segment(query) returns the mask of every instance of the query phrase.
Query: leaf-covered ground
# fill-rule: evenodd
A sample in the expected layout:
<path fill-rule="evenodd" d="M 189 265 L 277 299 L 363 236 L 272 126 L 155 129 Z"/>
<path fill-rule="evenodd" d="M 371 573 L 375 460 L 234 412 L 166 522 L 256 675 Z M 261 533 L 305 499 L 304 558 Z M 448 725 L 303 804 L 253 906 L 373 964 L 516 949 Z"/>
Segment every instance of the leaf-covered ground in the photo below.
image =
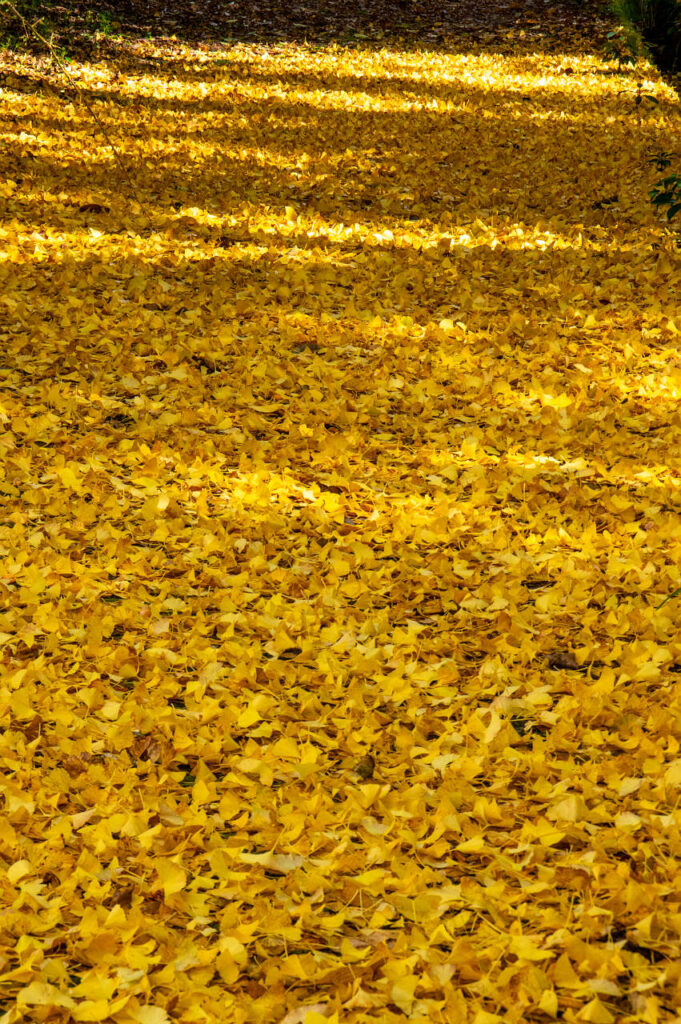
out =
<path fill-rule="evenodd" d="M 425 48 L 161 41 L 109 46 L 109 60 L 72 63 L 68 79 L 31 57 L 5 56 L 0 84 L 3 160 L 0 283 L 2 676 L 0 683 L 1 1020 L 291 1024 L 387 1022 L 674 1021 L 681 1007 L 681 643 L 678 600 L 659 603 L 681 583 L 681 470 L 679 256 L 647 202 L 649 150 L 669 149 L 680 124 L 678 99 L 647 66 L 639 69 L 658 105 L 635 107 L 636 72 L 616 73 L 588 36 L 531 37 L 506 28 L 492 40 Z M 93 121 L 93 110 L 121 151 L 134 191 Z"/>

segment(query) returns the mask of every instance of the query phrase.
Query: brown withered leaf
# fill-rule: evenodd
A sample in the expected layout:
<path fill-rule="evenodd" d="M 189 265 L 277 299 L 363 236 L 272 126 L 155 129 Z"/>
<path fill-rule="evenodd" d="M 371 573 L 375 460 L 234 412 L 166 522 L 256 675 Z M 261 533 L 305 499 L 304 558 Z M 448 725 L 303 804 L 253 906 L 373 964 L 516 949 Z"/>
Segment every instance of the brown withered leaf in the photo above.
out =
<path fill-rule="evenodd" d="M 548 664 L 550 668 L 554 669 L 575 670 L 579 670 L 581 667 L 574 653 L 567 649 L 556 649 L 548 655 Z"/>
<path fill-rule="evenodd" d="M 370 753 L 362 757 L 355 767 L 355 770 L 361 779 L 366 780 L 372 778 L 375 770 L 375 759 Z"/>

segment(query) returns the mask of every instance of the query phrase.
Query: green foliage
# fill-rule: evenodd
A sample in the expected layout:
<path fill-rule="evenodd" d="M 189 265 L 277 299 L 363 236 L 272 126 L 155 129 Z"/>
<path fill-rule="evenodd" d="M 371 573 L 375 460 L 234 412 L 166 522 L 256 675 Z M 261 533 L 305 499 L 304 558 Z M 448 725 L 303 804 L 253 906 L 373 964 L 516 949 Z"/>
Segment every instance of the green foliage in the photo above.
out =
<path fill-rule="evenodd" d="M 100 36 L 111 37 L 116 35 L 117 27 L 113 22 L 110 14 L 106 11 L 99 10 L 90 14 L 87 20 L 88 26 L 92 32 L 99 34 Z"/>
<path fill-rule="evenodd" d="M 654 166 L 658 171 L 662 171 L 671 165 L 673 155 L 663 150 L 656 153 L 652 154 L 648 162 Z"/>
<path fill-rule="evenodd" d="M 55 28 L 51 17 L 52 5 L 46 0 L 0 0 L 0 47 L 14 51 L 34 47 L 39 37 L 50 38 L 55 34 Z"/>
<path fill-rule="evenodd" d="M 642 113 L 646 110 L 650 111 L 653 107 L 658 105 L 659 101 L 655 94 L 643 92 L 643 83 L 640 81 L 636 83 L 636 89 L 632 90 L 624 89 L 619 91 L 617 95 L 631 95 L 633 102 L 633 109 L 640 125 Z"/>
<path fill-rule="evenodd" d="M 19 0 L 18 5 L 11 4 L 4 0 L 0 0 L 0 48 L 14 51 L 18 49 L 27 41 L 28 34 L 21 18 L 29 20 L 34 16 L 33 5 L 29 0 Z"/>
<path fill-rule="evenodd" d="M 681 210 L 681 173 L 673 173 L 658 180 L 650 190 L 650 200 L 656 207 L 667 207 L 666 215 L 668 220 L 673 219 Z"/>
<path fill-rule="evenodd" d="M 611 9 L 626 30 L 637 30 L 648 45 L 656 62 L 662 67 L 671 70 L 681 66 L 681 4 L 676 0 L 612 0 Z"/>
<path fill-rule="evenodd" d="M 620 26 L 607 34 L 604 55 L 607 60 L 617 60 L 619 71 L 628 66 L 636 65 L 641 49 L 640 37 L 633 29 Z"/>
<path fill-rule="evenodd" d="M 635 106 L 638 108 L 643 104 L 650 106 L 655 106 L 660 102 L 655 95 L 650 93 L 643 93 L 643 84 L 639 80 L 633 98 Z"/>

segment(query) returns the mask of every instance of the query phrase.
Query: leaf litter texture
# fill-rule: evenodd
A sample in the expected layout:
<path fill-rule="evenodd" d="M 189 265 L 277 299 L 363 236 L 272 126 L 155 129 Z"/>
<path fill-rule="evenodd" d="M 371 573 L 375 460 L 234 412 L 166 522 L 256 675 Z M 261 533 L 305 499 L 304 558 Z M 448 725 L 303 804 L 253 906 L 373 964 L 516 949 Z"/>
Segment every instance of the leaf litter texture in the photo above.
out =
<path fill-rule="evenodd" d="M 510 29 L 493 53 L 483 46 L 445 52 L 242 44 L 212 50 L 168 41 L 121 48 L 116 62 L 71 65 L 135 177 L 136 195 L 129 196 L 79 94 L 37 77 L 35 58 L 17 59 L 2 80 L 2 130 L 8 170 L 2 193 L 2 444 L 0 761 L 2 890 L 0 960 L 3 1021 L 205 1022 L 526 1021 L 674 1021 L 679 1007 L 679 788 L 681 784 L 678 606 L 660 602 L 680 581 L 678 255 L 640 196 L 640 153 L 679 130 L 676 96 L 647 68 L 659 105 L 639 124 L 622 90 L 634 77 L 612 75 L 586 39 L 568 55 L 533 51 Z"/>

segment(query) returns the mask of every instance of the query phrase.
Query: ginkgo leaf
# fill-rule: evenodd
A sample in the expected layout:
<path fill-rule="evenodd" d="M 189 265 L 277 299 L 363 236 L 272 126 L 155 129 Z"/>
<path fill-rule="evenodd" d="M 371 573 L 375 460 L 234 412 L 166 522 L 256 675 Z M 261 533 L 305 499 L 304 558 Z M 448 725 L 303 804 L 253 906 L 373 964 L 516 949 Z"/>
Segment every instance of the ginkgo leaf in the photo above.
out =
<path fill-rule="evenodd" d="M 556 1017 L 558 1012 L 558 1001 L 557 994 L 551 989 L 545 989 L 542 993 L 538 1003 L 538 1008 L 551 1017 Z"/>
<path fill-rule="evenodd" d="M 393 983 L 390 991 L 391 999 L 402 1012 L 408 1015 L 411 1011 L 413 1005 L 415 990 L 419 979 L 413 975 L 404 975 Z"/>
<path fill-rule="evenodd" d="M 6 873 L 7 880 L 14 886 L 23 878 L 32 872 L 33 866 L 29 860 L 25 858 L 15 862 L 8 867 Z"/>
<path fill-rule="evenodd" d="M 148 1004 L 140 1006 L 131 1012 L 132 1019 L 139 1024 L 169 1024 L 170 1019 L 167 1012 L 164 1008 Z"/>
<path fill-rule="evenodd" d="M 276 854 L 272 852 L 258 854 L 241 853 L 238 859 L 244 863 L 260 865 L 277 872 L 286 873 L 294 870 L 301 866 L 304 860 L 303 856 L 297 855 L 292 855 Z"/>
<path fill-rule="evenodd" d="M 456 845 L 456 849 L 461 852 L 466 853 L 478 853 L 485 849 L 485 842 L 484 837 L 479 835 L 480 836 L 475 836 Z"/>
<path fill-rule="evenodd" d="M 676 759 L 670 763 L 664 774 L 664 780 L 667 786 L 674 788 L 681 786 L 681 759 Z"/>
<path fill-rule="evenodd" d="M 587 1021 L 591 1024 L 611 1024 L 616 1018 L 597 997 L 591 1001 L 579 1012 L 579 1020 Z"/>
<path fill-rule="evenodd" d="M 186 884 L 187 876 L 183 868 L 172 860 L 156 860 L 155 868 L 156 874 L 161 885 L 166 898 L 175 894 L 183 890 Z"/>
<path fill-rule="evenodd" d="M 550 820 L 574 822 L 583 820 L 586 814 L 586 804 L 582 797 L 575 794 L 566 797 L 550 808 L 547 812 L 547 816 Z"/>
<path fill-rule="evenodd" d="M 532 961 L 539 961 L 549 959 L 554 955 L 550 951 L 540 949 L 532 940 L 529 936 L 521 935 L 514 935 L 511 939 L 509 946 L 509 952 L 514 954 L 520 959 Z"/>
<path fill-rule="evenodd" d="M 20 1005 L 57 1008 L 55 1007 L 73 1008 L 76 1002 L 53 984 L 36 980 L 20 990 L 17 994 L 17 1000 Z"/>
<path fill-rule="evenodd" d="M 72 1012 L 73 1019 L 77 1021 L 90 1022 L 103 1021 L 112 1015 L 113 1008 L 108 999 L 96 1000 L 87 999 L 78 1003 Z"/>

